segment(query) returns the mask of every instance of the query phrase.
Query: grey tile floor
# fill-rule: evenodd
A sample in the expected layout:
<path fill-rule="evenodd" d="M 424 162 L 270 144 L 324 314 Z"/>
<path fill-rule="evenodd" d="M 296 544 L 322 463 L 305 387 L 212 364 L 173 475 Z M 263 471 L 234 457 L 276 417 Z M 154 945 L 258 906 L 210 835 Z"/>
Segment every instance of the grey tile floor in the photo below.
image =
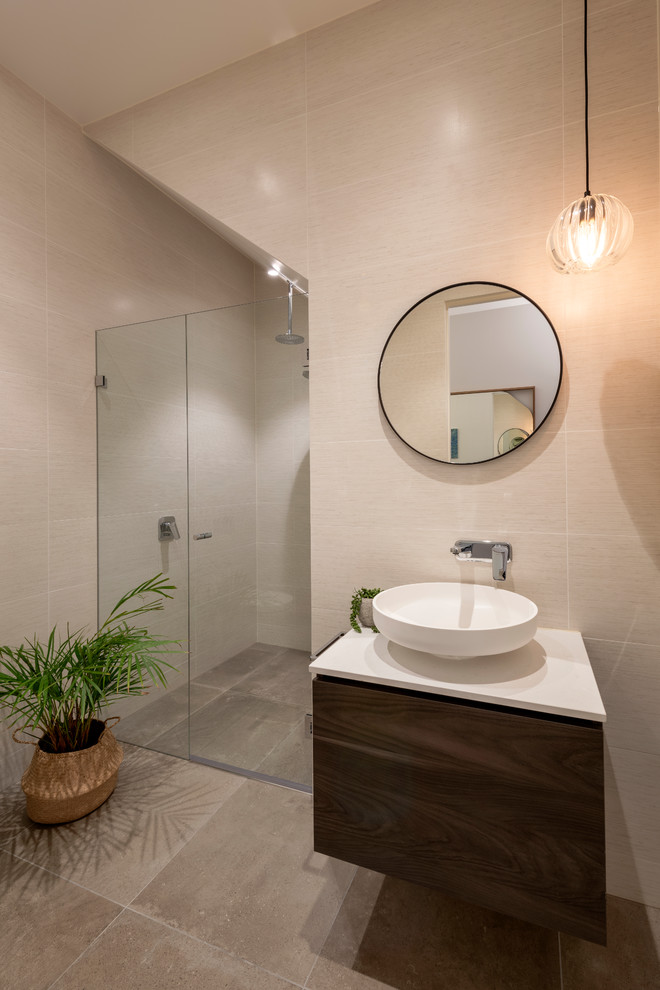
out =
<path fill-rule="evenodd" d="M 0 735 L 0 986 L 5 990 L 163 990 L 194 987 L 204 990 L 283 990 L 293 987 L 321 990 L 655 990 L 659 987 L 660 911 L 610 897 L 609 947 L 605 949 L 459 902 L 435 891 L 362 870 L 313 852 L 311 796 L 300 792 L 241 777 L 126 744 L 117 789 L 104 806 L 78 822 L 56 827 L 34 826 L 26 817 L 19 782 L 24 754 L 6 732 Z"/>
<path fill-rule="evenodd" d="M 168 754 L 187 758 L 189 754 L 310 786 L 312 774 L 312 740 L 305 734 L 304 715 L 311 710 L 311 680 L 309 670 L 309 655 L 303 651 L 257 643 L 191 679 L 190 690 L 190 723 L 188 723 L 188 690 L 185 686 L 154 697 L 153 701 L 122 721 L 116 729 L 117 736 L 122 740 Z"/>

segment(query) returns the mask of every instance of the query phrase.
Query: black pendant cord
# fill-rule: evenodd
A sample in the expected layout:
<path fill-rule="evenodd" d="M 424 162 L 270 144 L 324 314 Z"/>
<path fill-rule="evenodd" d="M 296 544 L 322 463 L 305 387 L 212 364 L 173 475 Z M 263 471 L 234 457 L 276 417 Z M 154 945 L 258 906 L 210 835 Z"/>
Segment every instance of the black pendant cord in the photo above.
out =
<path fill-rule="evenodd" d="M 590 196 L 589 169 L 589 130 L 588 111 L 589 101 L 588 78 L 588 59 L 587 36 L 587 6 L 588 0 L 584 0 L 584 67 L 585 121 L 585 158 L 586 168 L 585 197 Z"/>

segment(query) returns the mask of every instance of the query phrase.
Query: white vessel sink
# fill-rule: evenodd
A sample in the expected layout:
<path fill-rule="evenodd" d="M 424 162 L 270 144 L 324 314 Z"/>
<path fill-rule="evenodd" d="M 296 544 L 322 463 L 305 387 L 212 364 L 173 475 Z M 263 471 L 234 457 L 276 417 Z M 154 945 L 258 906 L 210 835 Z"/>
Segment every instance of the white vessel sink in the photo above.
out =
<path fill-rule="evenodd" d="M 534 637 L 537 627 L 538 608 L 533 602 L 519 594 L 490 586 L 453 583 L 430 582 L 393 587 L 380 593 L 373 600 L 374 622 L 380 632 L 395 643 L 412 649 L 447 657 L 459 658 L 499 654 L 520 648 Z"/>

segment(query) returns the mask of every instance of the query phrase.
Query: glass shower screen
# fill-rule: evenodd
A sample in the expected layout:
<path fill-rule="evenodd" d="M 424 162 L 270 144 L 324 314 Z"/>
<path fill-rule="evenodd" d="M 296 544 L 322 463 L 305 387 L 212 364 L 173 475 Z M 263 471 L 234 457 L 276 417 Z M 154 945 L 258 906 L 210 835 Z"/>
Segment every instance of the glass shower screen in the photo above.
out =
<path fill-rule="evenodd" d="M 168 686 L 122 704 L 117 734 L 123 740 L 171 754 L 310 789 L 311 743 L 305 732 L 305 715 L 310 709 L 309 643 L 310 623 L 308 412 L 307 346 L 282 348 L 274 338 L 287 321 L 287 299 L 280 299 L 102 331 L 97 333 L 97 371 L 108 383 L 98 389 L 99 537 L 99 610 L 102 617 L 125 590 L 162 571 L 178 589 L 152 627 L 183 646 L 173 657 Z M 306 299 L 297 299 L 294 316 L 307 337 Z"/>

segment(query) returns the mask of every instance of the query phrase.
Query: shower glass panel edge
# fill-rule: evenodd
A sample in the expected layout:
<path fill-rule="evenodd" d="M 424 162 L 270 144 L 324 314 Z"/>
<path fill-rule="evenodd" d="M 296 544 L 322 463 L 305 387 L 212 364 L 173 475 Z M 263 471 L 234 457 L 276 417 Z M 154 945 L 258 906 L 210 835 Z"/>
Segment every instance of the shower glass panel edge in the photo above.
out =
<path fill-rule="evenodd" d="M 284 348 L 275 343 L 275 336 L 287 326 L 287 297 L 97 332 L 97 370 L 108 377 L 108 390 L 99 390 L 99 604 L 104 608 L 124 564 L 122 594 L 146 537 L 134 532 L 138 514 L 130 500 L 149 493 L 143 475 L 151 467 L 157 467 L 158 482 L 182 477 L 174 462 L 183 451 L 185 486 L 178 547 L 184 567 L 175 580 L 185 597 L 185 632 L 181 615 L 176 636 L 187 642 L 185 699 L 179 679 L 166 693 L 159 690 L 126 706 L 117 734 L 128 742 L 307 790 L 311 781 L 311 742 L 304 737 L 303 716 L 309 709 L 309 519 L 307 358 L 307 346 Z M 165 424 L 171 423 L 182 383 L 185 409 L 184 442 L 179 444 L 179 423 L 175 430 L 175 451 L 171 450 Z M 294 328 L 307 338 L 307 298 L 295 297 Z M 133 530 L 111 503 L 123 480 L 129 505 L 120 505 Z M 168 375 L 177 379 L 175 404 L 163 389 Z M 226 621 L 214 626 L 224 592 Z M 178 361 L 173 361 L 172 332 L 176 320 Z M 240 611 L 249 618 L 249 628 L 235 628 Z M 225 732 L 225 742 L 214 740 L 216 730 Z M 153 413 L 167 407 L 163 423 Z M 157 515 L 173 514 L 160 503 Z M 115 420 L 106 420 L 111 405 Z"/>
<path fill-rule="evenodd" d="M 176 668 L 168 672 L 168 690 L 154 686 L 148 694 L 125 699 L 113 706 L 112 713 L 122 716 L 115 733 L 124 741 L 159 749 L 156 741 L 165 725 L 175 719 L 188 722 L 188 533 L 188 489 L 185 350 L 185 317 L 177 317 L 96 331 L 97 375 L 105 375 L 106 385 L 97 388 L 98 558 L 98 590 L 99 614 L 103 619 L 123 592 L 160 572 L 177 587 L 162 611 L 149 616 L 148 629 L 183 644 L 183 651 L 164 658 Z M 174 517 L 179 539 L 159 540 L 159 518 Z M 189 757 L 188 739 L 180 740 L 172 755 Z"/>
<path fill-rule="evenodd" d="M 191 758 L 261 778 L 296 783 L 303 787 L 311 783 L 311 742 L 304 737 L 304 716 L 310 704 L 309 509 L 308 381 L 303 376 L 307 347 L 281 347 L 275 337 L 287 328 L 287 297 L 255 303 L 253 307 L 236 307 L 188 316 L 188 367 L 191 465 L 191 689 L 216 689 L 218 694 L 191 714 Z M 306 297 L 295 300 L 294 325 L 307 335 Z"/>

